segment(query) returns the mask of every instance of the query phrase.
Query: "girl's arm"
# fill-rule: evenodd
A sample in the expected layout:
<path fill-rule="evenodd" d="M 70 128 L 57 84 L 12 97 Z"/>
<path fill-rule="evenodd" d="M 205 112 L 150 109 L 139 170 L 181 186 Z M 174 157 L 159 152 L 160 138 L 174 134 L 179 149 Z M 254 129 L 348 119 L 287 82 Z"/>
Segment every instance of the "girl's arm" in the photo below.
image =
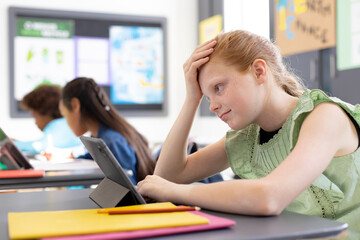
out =
<path fill-rule="evenodd" d="M 303 123 L 297 143 L 294 149 L 289 155 L 275 170 L 265 177 L 260 179 L 238 180 L 227 181 L 218 183 L 197 185 L 193 184 L 189 185 L 177 184 L 167 181 L 157 176 L 149 176 L 143 181 L 139 183 L 139 190 L 141 194 L 160 201 L 170 201 L 183 204 L 199 206 L 208 209 L 233 213 L 257 215 L 275 215 L 279 214 L 320 175 L 326 168 L 334 156 L 341 156 L 351 153 L 357 149 L 358 140 L 356 130 L 347 116 L 339 106 L 329 103 L 322 103 L 317 106 L 312 113 L 310 113 Z"/>
<path fill-rule="evenodd" d="M 203 96 L 198 81 L 198 68 L 209 61 L 209 56 L 213 51 L 216 41 L 209 41 L 195 48 L 193 53 L 183 66 L 186 83 L 186 97 L 182 108 L 162 147 L 154 174 L 174 182 L 183 183 L 187 183 L 199 180 L 226 168 L 226 156 L 224 148 L 224 139 L 212 146 L 204 149 L 188 158 L 186 153 L 187 141 L 197 109 Z M 214 158 L 219 158 L 223 160 L 221 164 L 215 164 Z M 193 161 L 190 159 L 202 159 L 199 161 Z M 203 159 L 210 156 L 211 159 Z M 214 164 L 207 164 L 210 162 Z"/>

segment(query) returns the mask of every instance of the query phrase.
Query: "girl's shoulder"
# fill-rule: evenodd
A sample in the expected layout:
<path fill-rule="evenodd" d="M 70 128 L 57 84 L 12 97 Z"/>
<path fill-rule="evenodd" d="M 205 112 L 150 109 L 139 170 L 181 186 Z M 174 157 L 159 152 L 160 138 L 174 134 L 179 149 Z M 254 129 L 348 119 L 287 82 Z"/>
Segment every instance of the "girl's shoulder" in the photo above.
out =
<path fill-rule="evenodd" d="M 49 122 L 44 129 L 61 129 L 65 127 L 68 127 L 68 125 L 65 118 L 56 118 L 58 119 L 54 119 Z"/>
<path fill-rule="evenodd" d="M 324 102 L 334 103 L 335 104 L 342 108 L 347 114 L 351 116 L 359 123 L 360 121 L 360 105 L 358 104 L 354 105 L 350 103 L 346 102 L 341 99 L 337 98 L 338 97 L 328 96 L 327 94 L 320 90 L 316 89 L 317 90 L 313 90 L 309 91 L 309 97 L 312 101 L 314 106 L 314 108 L 320 104 Z M 326 108 L 331 111 L 336 111 L 337 108 L 335 106 L 331 106 L 327 105 L 329 106 L 322 106 L 321 108 L 322 108 Z M 320 108 L 316 108 L 319 110 Z"/>
<path fill-rule="evenodd" d="M 103 139 L 106 142 L 114 142 L 118 141 L 122 142 L 126 142 L 124 136 L 115 130 L 109 127 L 103 126 L 105 125 L 100 125 L 99 128 L 98 133 L 98 137 Z"/>
<path fill-rule="evenodd" d="M 327 94 L 323 91 L 318 89 L 312 89 L 314 90 L 309 90 L 304 93 L 304 96 L 308 96 L 313 102 L 315 106 L 323 102 L 332 102 L 337 104 L 346 110 L 353 111 L 359 105 L 354 105 L 347 102 L 341 99 L 334 96 L 331 96 Z"/>

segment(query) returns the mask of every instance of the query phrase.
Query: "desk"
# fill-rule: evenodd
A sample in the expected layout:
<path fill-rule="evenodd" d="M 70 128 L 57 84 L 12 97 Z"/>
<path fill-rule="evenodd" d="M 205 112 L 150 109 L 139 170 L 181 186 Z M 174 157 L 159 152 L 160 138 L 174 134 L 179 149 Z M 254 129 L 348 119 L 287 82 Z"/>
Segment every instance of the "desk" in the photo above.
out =
<path fill-rule="evenodd" d="M 241 239 L 286 239 L 315 238 L 335 236 L 347 229 L 347 224 L 345 224 L 330 220 L 288 212 L 283 212 L 280 216 L 272 217 L 259 217 L 220 213 L 221 212 L 203 211 L 210 214 L 231 219 L 238 223 L 230 228 L 218 230 L 175 235 L 156 238 L 151 239 L 171 240 L 176 239 L 212 239 L 216 240 Z M 8 193 L 0 194 L 0 239 L 8 239 L 8 233 L 7 212 L 38 211 L 67 210 L 76 209 L 91 209 L 99 207 L 87 196 L 91 193 L 92 189 L 75 189 L 73 190 L 45 191 L 39 192 L 15 193 Z"/>
<path fill-rule="evenodd" d="M 55 171 L 46 171 L 45 176 L 40 178 L 18 178 L 0 179 L 0 190 L 11 189 L 35 188 L 52 187 L 78 186 L 88 186 L 97 184 L 105 177 L 100 169 L 86 169 L 84 170 L 77 170 Z"/>

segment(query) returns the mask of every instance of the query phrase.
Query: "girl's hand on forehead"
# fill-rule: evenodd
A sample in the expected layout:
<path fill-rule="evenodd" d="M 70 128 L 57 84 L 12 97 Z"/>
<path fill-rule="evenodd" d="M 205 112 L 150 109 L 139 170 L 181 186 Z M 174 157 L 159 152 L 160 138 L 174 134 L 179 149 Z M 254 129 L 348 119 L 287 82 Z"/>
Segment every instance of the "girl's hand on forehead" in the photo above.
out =
<path fill-rule="evenodd" d="M 202 94 L 198 81 L 198 69 L 207 62 L 209 61 L 209 55 L 213 52 L 213 48 L 216 44 L 216 40 L 210 40 L 198 46 L 197 46 L 191 55 L 188 59 L 183 65 L 183 68 L 185 76 L 186 84 L 187 94 L 196 99 L 199 100 L 202 98 Z"/>

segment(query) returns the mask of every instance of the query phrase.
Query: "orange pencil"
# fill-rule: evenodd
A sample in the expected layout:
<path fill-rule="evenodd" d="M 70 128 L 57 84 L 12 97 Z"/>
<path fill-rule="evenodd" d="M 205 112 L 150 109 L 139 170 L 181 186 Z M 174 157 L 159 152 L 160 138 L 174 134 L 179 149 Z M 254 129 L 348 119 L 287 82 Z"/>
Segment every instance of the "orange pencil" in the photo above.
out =
<path fill-rule="evenodd" d="M 202 210 L 198 207 L 190 207 L 187 206 L 183 207 L 166 208 L 160 209 L 148 209 L 130 210 L 118 210 L 108 211 L 108 215 L 129 214 L 134 214 L 153 213 L 159 213 L 172 212 L 191 211 L 197 211 Z"/>

